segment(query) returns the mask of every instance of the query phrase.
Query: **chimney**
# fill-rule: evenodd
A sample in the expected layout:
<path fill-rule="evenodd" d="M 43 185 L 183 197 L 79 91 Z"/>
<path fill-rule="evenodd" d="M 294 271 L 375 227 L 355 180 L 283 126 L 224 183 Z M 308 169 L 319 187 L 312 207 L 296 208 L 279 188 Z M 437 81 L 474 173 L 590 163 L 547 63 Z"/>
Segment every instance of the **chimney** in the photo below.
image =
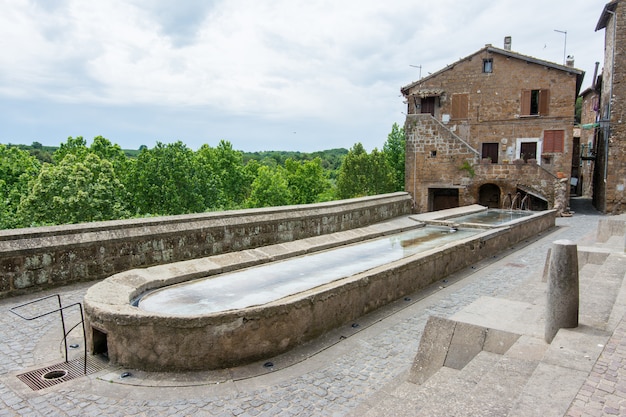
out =
<path fill-rule="evenodd" d="M 506 36 L 504 39 L 504 49 L 510 51 L 511 49 L 512 40 L 511 36 Z"/>
<path fill-rule="evenodd" d="M 566 59 L 566 66 L 569 67 L 573 68 L 574 66 L 574 56 L 572 55 L 568 55 Z"/>

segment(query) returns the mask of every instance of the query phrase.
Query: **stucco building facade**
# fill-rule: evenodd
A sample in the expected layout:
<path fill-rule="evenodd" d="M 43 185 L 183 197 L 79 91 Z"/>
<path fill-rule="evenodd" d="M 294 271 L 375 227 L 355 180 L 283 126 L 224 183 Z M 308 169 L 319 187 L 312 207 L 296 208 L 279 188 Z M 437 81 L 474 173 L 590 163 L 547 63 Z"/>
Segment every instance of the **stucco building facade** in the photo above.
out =
<path fill-rule="evenodd" d="M 506 38 L 503 49 L 489 45 L 441 70 L 408 85 L 400 89 L 407 103 L 406 134 L 406 167 L 405 188 L 413 197 L 414 211 L 423 212 L 476 203 L 492 207 L 524 204 L 533 209 L 555 208 L 560 212 L 566 211 L 569 194 L 569 180 L 572 162 L 575 103 L 585 73 L 568 65 L 560 65 L 510 51 L 510 38 Z"/>

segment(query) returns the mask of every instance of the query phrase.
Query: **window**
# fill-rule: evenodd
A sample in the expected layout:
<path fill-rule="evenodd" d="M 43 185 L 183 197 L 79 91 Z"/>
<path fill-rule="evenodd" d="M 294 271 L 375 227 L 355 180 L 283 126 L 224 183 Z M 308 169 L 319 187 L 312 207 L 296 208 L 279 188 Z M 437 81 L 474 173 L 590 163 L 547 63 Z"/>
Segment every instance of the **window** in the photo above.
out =
<path fill-rule="evenodd" d="M 423 114 L 430 113 L 434 118 L 435 114 L 435 97 L 426 97 L 421 99 L 421 107 L 420 112 Z"/>
<path fill-rule="evenodd" d="M 488 158 L 491 160 L 491 163 L 498 163 L 498 156 L 499 144 L 497 143 L 483 143 L 482 146 L 482 157 L 483 159 Z"/>
<path fill-rule="evenodd" d="M 529 116 L 548 115 L 549 94 L 549 90 L 545 89 L 541 89 L 537 90 L 522 90 L 521 97 L 521 116 Z"/>
<path fill-rule="evenodd" d="M 545 130 L 544 133 L 543 148 L 543 152 L 562 153 L 564 150 L 564 130 Z"/>
<path fill-rule="evenodd" d="M 525 143 L 521 143 L 520 150 L 520 157 L 525 161 L 523 162 L 528 162 L 529 159 L 536 159 L 537 157 L 537 142 L 523 142 Z"/>
<path fill-rule="evenodd" d="M 451 119 L 468 119 L 468 114 L 469 94 L 465 93 L 461 94 L 452 94 L 451 113 Z"/>
<path fill-rule="evenodd" d="M 489 59 L 483 59 L 483 73 L 492 73 L 493 71 L 493 61 L 490 57 Z"/>

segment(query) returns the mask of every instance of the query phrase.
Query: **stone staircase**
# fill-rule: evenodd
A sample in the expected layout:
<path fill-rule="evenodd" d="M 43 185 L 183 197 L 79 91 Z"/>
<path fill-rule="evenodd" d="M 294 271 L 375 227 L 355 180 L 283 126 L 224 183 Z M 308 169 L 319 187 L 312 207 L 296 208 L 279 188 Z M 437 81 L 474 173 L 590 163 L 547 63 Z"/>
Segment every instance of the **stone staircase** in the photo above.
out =
<path fill-rule="evenodd" d="M 383 388 L 367 405 L 358 409 L 353 415 L 365 417 L 392 416 L 503 416 L 517 417 L 538 416 L 564 416 L 586 381 L 613 332 L 626 313 L 626 257 L 621 238 L 613 239 L 618 247 L 600 246 L 578 248 L 580 301 L 579 327 L 570 329 L 560 329 L 550 345 L 544 341 L 546 281 L 539 276 L 530 286 L 506 298 L 481 297 L 449 319 L 430 317 L 422 335 L 419 350 L 410 371 L 391 385 Z"/>

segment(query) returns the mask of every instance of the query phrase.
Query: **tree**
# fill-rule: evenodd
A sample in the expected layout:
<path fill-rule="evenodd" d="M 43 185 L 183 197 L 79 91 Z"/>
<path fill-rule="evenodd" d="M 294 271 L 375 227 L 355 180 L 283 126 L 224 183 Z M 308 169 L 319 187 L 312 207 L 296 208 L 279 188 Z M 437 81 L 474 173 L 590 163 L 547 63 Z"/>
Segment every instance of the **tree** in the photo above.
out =
<path fill-rule="evenodd" d="M 70 152 L 57 164 L 44 164 L 37 178 L 33 181 L 31 190 L 25 198 L 21 201 L 18 212 L 19 216 L 24 224 L 31 225 L 48 225 L 119 219 L 130 215 L 125 207 L 126 193 L 125 187 L 116 176 L 111 162 L 104 160 L 92 153 L 86 154 L 81 160 L 80 153 L 76 154 Z"/>
<path fill-rule="evenodd" d="M 82 136 L 78 136 L 75 138 L 69 136 L 65 143 L 61 143 L 59 148 L 53 154 L 53 161 L 58 164 L 65 156 L 70 153 L 76 155 L 79 159 L 83 159 L 83 158 L 88 152 L 87 146 L 85 141 Z"/>
<path fill-rule="evenodd" d="M 89 151 L 97 155 L 102 159 L 108 160 L 114 165 L 118 164 L 122 165 L 126 163 L 126 156 L 120 146 L 116 144 L 112 144 L 109 140 L 101 136 L 98 136 L 94 138 L 92 143 L 89 148 Z"/>
<path fill-rule="evenodd" d="M 222 197 L 225 209 L 237 208 L 242 206 L 249 194 L 252 182 L 254 178 L 250 176 L 248 171 L 244 169 L 243 158 L 242 152 L 233 150 L 232 144 L 227 141 L 221 140 L 216 148 L 216 160 L 221 187 Z"/>
<path fill-rule="evenodd" d="M 393 179 L 393 191 L 403 191 L 405 182 L 405 135 L 404 128 L 400 128 L 397 123 L 394 123 L 391 132 L 388 136 L 388 138 L 383 147 L 384 156 L 391 171 Z"/>
<path fill-rule="evenodd" d="M 321 159 L 316 157 L 313 161 L 297 162 L 290 158 L 285 161 L 285 166 L 292 204 L 308 204 L 320 201 L 320 196 L 330 188 L 330 184 L 326 177 L 325 177 Z"/>
<path fill-rule="evenodd" d="M 193 151 L 186 147 L 181 141 L 165 145 L 159 141 L 153 149 L 143 149 L 133 165 L 128 185 L 133 197 L 134 208 L 138 214 L 164 215 L 203 212 L 205 208 L 201 187 L 197 179 L 197 168 Z"/>
<path fill-rule="evenodd" d="M 372 151 L 371 155 L 368 155 L 361 143 L 356 143 L 349 151 L 344 160 L 340 169 L 337 181 L 337 196 L 340 198 L 350 198 L 385 193 L 393 191 L 393 179 L 391 171 L 385 159 L 385 155 L 376 149 Z"/>
<path fill-rule="evenodd" d="M 341 199 L 357 197 L 366 195 L 367 183 L 367 173 L 368 156 L 360 141 L 353 146 L 345 157 L 340 168 L 337 183 L 337 196 Z"/>
<path fill-rule="evenodd" d="M 248 206 L 253 208 L 258 207 L 264 207 L 288 205 L 291 199 L 289 185 L 285 170 L 280 166 L 273 169 L 267 166 L 260 166 L 257 172 L 257 176 L 252 183 L 251 192 L 248 202 Z"/>
<path fill-rule="evenodd" d="M 18 207 L 23 196 L 28 193 L 30 181 L 37 177 L 41 168 L 39 161 L 28 152 L 14 147 L 10 147 L 0 144 L 0 229 L 20 227 L 22 225 L 17 216 Z"/>
<path fill-rule="evenodd" d="M 388 163 L 385 154 L 374 147 L 368 158 L 369 160 L 368 168 L 369 186 L 367 189 L 367 195 L 372 195 L 388 193 L 396 191 L 394 181 L 393 172 Z"/>
<path fill-rule="evenodd" d="M 196 174 L 199 188 L 199 192 L 203 199 L 205 209 L 221 209 L 226 205 L 227 198 L 224 196 L 220 168 L 218 161 L 219 156 L 217 150 L 205 144 L 195 154 Z"/>

